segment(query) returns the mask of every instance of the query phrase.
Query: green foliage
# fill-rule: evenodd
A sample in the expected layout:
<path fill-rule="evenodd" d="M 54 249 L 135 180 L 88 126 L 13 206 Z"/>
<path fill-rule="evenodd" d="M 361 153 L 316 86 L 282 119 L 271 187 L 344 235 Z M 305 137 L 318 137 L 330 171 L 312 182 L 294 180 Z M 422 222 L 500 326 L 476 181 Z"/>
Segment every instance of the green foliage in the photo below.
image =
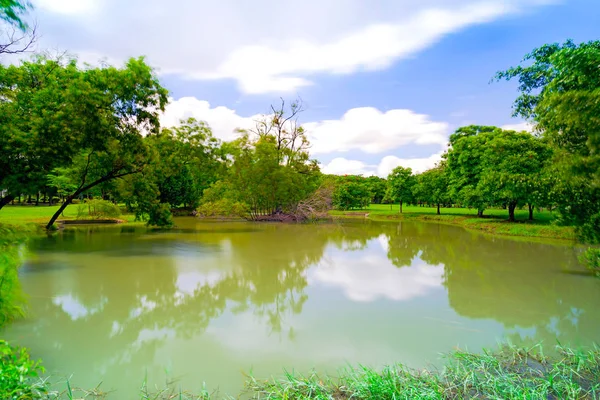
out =
<path fill-rule="evenodd" d="M 579 260 L 591 271 L 597 276 L 600 277 L 600 248 L 595 248 L 589 247 L 583 254 Z"/>
<path fill-rule="evenodd" d="M 369 184 L 364 178 L 355 176 L 346 176 L 340 178 L 340 182 L 335 187 L 332 198 L 333 207 L 339 210 L 349 210 L 355 208 L 359 209 L 368 207 L 371 201 L 372 195 Z"/>
<path fill-rule="evenodd" d="M 77 219 L 83 219 L 89 216 L 95 219 L 112 218 L 116 218 L 121 215 L 121 211 L 119 207 L 115 204 L 109 201 L 101 199 L 86 199 L 85 202 L 78 205 Z"/>
<path fill-rule="evenodd" d="M 400 166 L 395 168 L 387 177 L 388 186 L 387 191 L 386 198 L 393 202 L 400 202 L 400 207 L 399 212 L 402 213 L 402 206 L 404 202 L 408 202 L 412 199 L 413 193 L 413 188 L 416 183 L 416 180 L 410 168 L 405 168 Z"/>
<path fill-rule="evenodd" d="M 439 208 L 440 204 L 450 202 L 447 171 L 445 163 L 441 163 L 441 164 L 416 176 L 416 183 L 413 187 L 413 195 L 416 200 L 431 204 L 437 205 L 438 215 L 440 212 Z"/>
<path fill-rule="evenodd" d="M 375 176 L 371 176 L 366 178 L 365 178 L 369 187 L 369 191 L 371 192 L 371 203 L 376 204 L 381 204 L 384 200 L 387 188 L 387 182 L 385 179 Z"/>
<path fill-rule="evenodd" d="M 226 198 L 204 202 L 197 208 L 197 214 L 201 217 L 208 217 L 245 218 L 248 214 L 248 206 L 244 203 L 227 198 Z"/>
<path fill-rule="evenodd" d="M 27 29 L 27 25 L 22 19 L 23 14 L 33 7 L 29 1 L 17 0 L 0 0 L 0 20 L 7 22 L 9 24 L 16 26 L 23 31 Z"/>
<path fill-rule="evenodd" d="M 579 227 L 579 236 L 582 241 L 590 243 L 600 243 L 600 157 L 600 75 L 597 68 L 600 63 L 600 40 L 577 44 L 569 40 L 563 44 L 548 44 L 534 50 L 525 56 L 523 65 L 511 68 L 496 75 L 498 79 L 518 79 L 520 94 L 514 105 L 515 114 L 529 119 L 537 124 L 537 129 L 556 147 L 553 172 L 556 183 L 553 193 L 564 223 L 573 224 Z"/>
<path fill-rule="evenodd" d="M 147 224 L 151 226 L 155 226 L 164 228 L 168 228 L 173 227 L 174 223 L 169 204 L 162 203 L 154 204 L 148 210 L 148 215 Z"/>
<path fill-rule="evenodd" d="M 299 103 L 292 103 L 288 116 L 283 104 L 280 110 L 273 108 L 273 114 L 265 117 L 257 123 L 256 131 L 241 132 L 241 137 L 234 141 L 224 144 L 223 148 L 229 161 L 228 170 L 225 180 L 235 193 L 234 199 L 247 205 L 250 219 L 256 219 L 261 216 L 277 213 L 294 213 L 300 201 L 307 198 L 318 188 L 321 177 L 317 161 L 309 159 L 308 142 L 304 130 L 296 121 L 296 116 L 301 110 Z"/>
<path fill-rule="evenodd" d="M 223 175 L 225 166 L 219 140 L 213 137 L 211 129 L 204 123 L 190 118 L 177 127 L 162 130 L 160 134 L 149 138 L 149 143 L 155 152 L 155 159 L 151 165 L 152 173 L 155 179 L 160 193 L 159 198 L 162 203 L 168 203 L 175 207 L 182 205 L 189 208 L 196 208 L 200 201 L 203 191 Z"/>
<path fill-rule="evenodd" d="M 342 370 L 338 379 L 320 375 L 314 372 L 306 376 L 288 373 L 281 379 L 262 381 L 252 378 L 248 383 L 248 388 L 257 398 L 282 399 L 321 399 L 326 400 L 346 398 L 351 399 L 411 399 L 457 399 L 474 398 L 497 399 L 544 399 L 549 398 L 572 399 L 596 398 L 600 392 L 600 355 L 597 349 L 587 352 L 579 352 L 564 348 L 558 348 L 560 356 L 555 358 L 546 357 L 538 348 L 524 349 L 505 346 L 499 352 L 478 354 L 457 350 L 448 355 L 445 368 L 431 371 L 416 371 L 400 364 L 386 367 L 379 371 L 363 366 Z"/>
<path fill-rule="evenodd" d="M 458 129 L 450 138 L 451 148 L 446 154 L 451 196 L 466 206 L 476 208 L 481 214 L 486 207 L 503 205 L 507 207 L 510 220 L 514 220 L 514 209 L 526 204 L 544 205 L 547 196 L 548 186 L 545 182 L 546 170 L 553 153 L 552 149 L 547 142 L 526 132 L 507 131 L 494 127 L 469 126 Z"/>
<path fill-rule="evenodd" d="M 0 398 L 5 399 L 28 399 L 41 398 L 46 392 L 44 385 L 40 385 L 40 375 L 45 372 L 39 361 L 32 360 L 26 348 L 14 347 L 4 340 L 0 340 Z"/>
<path fill-rule="evenodd" d="M 25 253 L 27 237 L 28 232 L 24 230 L 4 226 L 0 225 L 0 328 L 6 324 L 18 318 L 24 316 L 25 297 L 22 291 L 18 273 L 18 269 L 23 260 Z"/>

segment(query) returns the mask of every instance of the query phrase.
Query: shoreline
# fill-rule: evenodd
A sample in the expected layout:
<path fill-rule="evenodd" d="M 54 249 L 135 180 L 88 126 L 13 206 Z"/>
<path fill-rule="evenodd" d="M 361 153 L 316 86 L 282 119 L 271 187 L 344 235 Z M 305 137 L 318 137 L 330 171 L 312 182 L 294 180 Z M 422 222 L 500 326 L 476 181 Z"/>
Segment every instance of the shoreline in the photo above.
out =
<path fill-rule="evenodd" d="M 548 224 L 531 223 L 526 221 L 509 222 L 505 219 L 493 216 L 489 216 L 481 218 L 474 216 L 446 214 L 439 215 L 427 213 L 408 212 L 401 214 L 394 212 L 383 212 L 366 209 L 359 211 L 335 211 L 330 214 L 337 219 L 359 219 L 380 222 L 399 222 L 403 221 L 410 222 L 434 223 L 461 227 L 469 231 L 491 236 L 533 241 L 551 241 L 566 245 L 577 245 L 575 234 L 573 227 Z"/>

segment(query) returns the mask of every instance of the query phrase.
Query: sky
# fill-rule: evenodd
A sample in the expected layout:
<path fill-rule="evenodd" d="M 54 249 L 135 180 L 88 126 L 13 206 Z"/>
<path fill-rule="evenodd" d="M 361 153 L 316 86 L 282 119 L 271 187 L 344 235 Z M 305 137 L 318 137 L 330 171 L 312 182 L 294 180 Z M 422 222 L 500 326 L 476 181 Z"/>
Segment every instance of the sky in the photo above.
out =
<path fill-rule="evenodd" d="M 306 0 L 301 2 L 265 0 L 176 0 L 32 0 L 35 7 L 29 18 L 36 19 L 41 36 L 37 50 L 66 51 L 91 65 L 102 61 L 121 66 L 129 57 L 144 56 L 156 70 L 172 98 L 160 121 L 165 126 L 177 125 L 182 118 L 194 117 L 209 123 L 216 137 L 226 141 L 235 138 L 234 129 L 252 127 L 254 120 L 283 98 L 288 102 L 301 97 L 305 109 L 300 118 L 312 144 L 310 151 L 325 173 L 386 176 L 395 166 L 411 167 L 416 173 L 434 166 L 447 146 L 448 137 L 457 127 L 470 124 L 496 125 L 514 129 L 528 129 L 526 122 L 512 117 L 512 103 L 517 95 L 517 82 L 491 82 L 495 72 L 518 64 L 526 53 L 546 43 L 562 42 L 569 38 L 578 42 L 600 39 L 600 0 Z"/>

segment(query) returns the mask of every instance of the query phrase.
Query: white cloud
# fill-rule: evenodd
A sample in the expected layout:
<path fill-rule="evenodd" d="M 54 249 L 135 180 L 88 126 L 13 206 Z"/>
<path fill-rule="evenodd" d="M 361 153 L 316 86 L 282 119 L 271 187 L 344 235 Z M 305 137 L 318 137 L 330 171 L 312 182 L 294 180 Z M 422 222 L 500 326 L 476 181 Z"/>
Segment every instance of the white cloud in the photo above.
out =
<path fill-rule="evenodd" d="M 373 165 L 357 160 L 351 160 L 341 157 L 335 158 L 326 164 L 321 164 L 321 169 L 323 173 L 330 174 L 342 175 L 346 174 L 351 175 L 359 175 L 368 176 L 375 175 L 386 178 L 395 167 L 400 166 L 411 168 L 414 173 L 420 173 L 435 166 L 441 159 L 441 153 L 437 153 L 428 157 L 422 158 L 401 158 L 391 155 L 383 157 L 378 165 Z"/>
<path fill-rule="evenodd" d="M 90 13 L 96 10 L 98 5 L 96 1 L 92 0 L 36 0 L 34 3 L 35 5 L 52 12 L 62 14 L 75 14 Z"/>
<path fill-rule="evenodd" d="M 260 116 L 242 117 L 237 114 L 236 111 L 223 106 L 219 106 L 212 108 L 207 101 L 199 100 L 193 97 L 184 97 L 177 100 L 171 99 L 165 110 L 161 118 L 161 125 L 167 127 L 175 126 L 179 124 L 180 120 L 192 117 L 198 120 L 206 122 L 211 128 L 216 137 L 223 140 L 231 140 L 235 138 L 235 131 L 237 128 L 246 129 L 253 127 L 255 122 Z"/>
<path fill-rule="evenodd" d="M 448 139 L 448 123 L 431 121 L 427 115 L 418 114 L 410 110 L 400 109 L 391 110 L 384 113 L 371 107 L 349 109 L 340 119 L 304 123 L 311 145 L 311 154 L 315 155 L 354 150 L 359 150 L 369 153 L 380 153 L 410 144 L 421 145 L 436 144 L 444 147 Z M 262 116 L 258 115 L 243 118 L 234 110 L 221 106 L 212 108 L 208 102 L 191 97 L 185 97 L 177 100 L 171 99 L 161 119 L 161 124 L 166 127 L 177 125 L 181 119 L 192 117 L 208 123 L 216 137 L 226 140 L 234 138 L 236 128 L 248 129 L 254 127 L 254 122 Z M 357 163 L 355 168 L 362 168 Z"/>
<path fill-rule="evenodd" d="M 401 158 L 390 155 L 383 158 L 379 164 L 377 171 L 379 176 L 386 177 L 395 167 L 401 166 L 412 169 L 414 173 L 419 173 L 434 167 L 441 159 L 442 152 L 440 152 L 424 158 Z"/>
<path fill-rule="evenodd" d="M 361 0 L 310 0 L 300 3 L 257 0 L 250 3 L 179 0 L 176 5 L 158 0 L 38 0 L 40 22 L 44 27 L 43 47 L 67 49 L 76 53 L 101 54 L 110 59 L 122 60 L 143 54 L 164 73 L 179 74 L 194 79 L 234 79 L 244 93 L 259 93 L 292 91 L 312 83 L 311 78 L 318 74 L 344 74 L 385 69 L 398 60 L 409 57 L 439 41 L 446 35 L 548 2 L 543 0 L 430 0 L 419 2 L 411 0 L 384 0 L 376 7 Z"/>
<path fill-rule="evenodd" d="M 426 264 L 416 257 L 410 267 L 399 268 L 392 264 L 384 253 L 379 252 L 371 255 L 357 256 L 351 253 L 345 253 L 329 263 L 321 263 L 314 269 L 309 271 L 308 279 L 310 284 L 318 283 L 341 288 L 349 299 L 361 302 L 368 302 L 383 298 L 398 301 L 402 301 L 427 294 L 430 290 L 441 287 L 444 269 L 443 265 L 433 266 Z M 381 241 L 380 237 L 375 241 Z"/>
<path fill-rule="evenodd" d="M 521 131 L 533 132 L 534 128 L 534 125 L 528 122 L 523 122 L 521 123 L 513 124 L 509 124 L 501 126 L 501 129 L 508 130 L 512 130 L 520 132 Z"/>
<path fill-rule="evenodd" d="M 337 157 L 330 161 L 329 163 L 321 165 L 321 171 L 326 174 L 343 175 L 347 174 L 350 175 L 361 175 L 366 176 L 375 175 L 376 166 L 367 164 L 358 160 L 351 160 L 341 157 Z"/>
<path fill-rule="evenodd" d="M 312 146 L 311 151 L 315 154 L 357 149 L 369 153 L 379 153 L 411 143 L 419 145 L 433 144 L 446 145 L 448 138 L 448 123 L 430 121 L 428 116 L 404 109 L 391 110 L 384 113 L 372 107 L 363 107 L 349 110 L 338 120 L 328 120 L 303 124 L 309 134 Z"/>

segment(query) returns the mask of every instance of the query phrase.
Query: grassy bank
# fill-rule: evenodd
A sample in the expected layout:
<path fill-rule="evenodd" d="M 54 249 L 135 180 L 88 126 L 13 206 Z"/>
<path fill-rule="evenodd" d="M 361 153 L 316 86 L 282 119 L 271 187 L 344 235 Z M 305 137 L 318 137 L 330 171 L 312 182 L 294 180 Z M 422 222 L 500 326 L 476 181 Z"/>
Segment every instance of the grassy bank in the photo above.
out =
<path fill-rule="evenodd" d="M 465 228 L 490 234 L 534 238 L 545 238 L 567 240 L 574 240 L 574 231 L 573 227 L 555 225 L 555 214 L 547 211 L 534 213 L 534 221 L 528 221 L 528 210 L 515 210 L 516 222 L 508 222 L 508 211 L 499 209 L 489 209 L 484 211 L 484 218 L 477 218 L 475 209 L 457 208 L 441 208 L 441 215 L 437 215 L 436 208 L 409 206 L 403 206 L 403 214 L 399 214 L 399 205 L 380 205 L 372 204 L 369 208 L 362 210 L 354 210 L 346 212 L 340 211 L 331 212 L 334 216 L 348 218 L 367 218 L 373 220 L 394 220 L 432 222 L 461 226 Z"/>
<path fill-rule="evenodd" d="M 0 209 L 0 224 L 17 226 L 32 225 L 37 225 L 42 226 L 46 224 L 55 212 L 59 209 L 58 205 L 49 206 L 45 205 L 36 206 L 8 205 Z M 77 217 L 79 205 L 72 204 L 67 206 L 63 213 L 58 220 L 73 220 Z M 118 218 L 130 222 L 134 222 L 135 216 L 131 214 L 123 214 Z M 88 214 L 84 206 L 82 216 L 87 216 Z"/>
<path fill-rule="evenodd" d="M 341 372 L 339 377 L 321 376 L 315 373 L 305 376 L 287 374 L 281 379 L 258 380 L 251 377 L 246 384 L 246 391 L 235 397 L 204 391 L 198 394 L 191 394 L 179 389 L 150 390 L 146 382 L 141 383 L 139 394 L 140 399 L 221 399 L 244 398 L 281 400 L 288 399 L 457 399 L 477 398 L 482 399 L 600 399 L 600 350 L 578 351 L 560 347 L 554 357 L 544 356 L 540 347 L 526 349 L 506 346 L 496 353 L 477 354 L 460 351 L 455 351 L 447 355 L 445 366 L 442 370 L 412 370 L 399 364 L 377 371 L 367 367 L 349 368 Z M 49 380 L 41 380 L 43 370 L 38 362 L 32 360 L 22 349 L 12 348 L 0 340 L 3 373 L 0 379 L 0 397 L 7 398 L 71 399 L 76 398 L 114 399 L 120 398 L 117 392 L 104 393 L 100 387 L 89 390 L 76 389 L 70 382 L 63 382 L 61 390 L 50 389 Z"/>

